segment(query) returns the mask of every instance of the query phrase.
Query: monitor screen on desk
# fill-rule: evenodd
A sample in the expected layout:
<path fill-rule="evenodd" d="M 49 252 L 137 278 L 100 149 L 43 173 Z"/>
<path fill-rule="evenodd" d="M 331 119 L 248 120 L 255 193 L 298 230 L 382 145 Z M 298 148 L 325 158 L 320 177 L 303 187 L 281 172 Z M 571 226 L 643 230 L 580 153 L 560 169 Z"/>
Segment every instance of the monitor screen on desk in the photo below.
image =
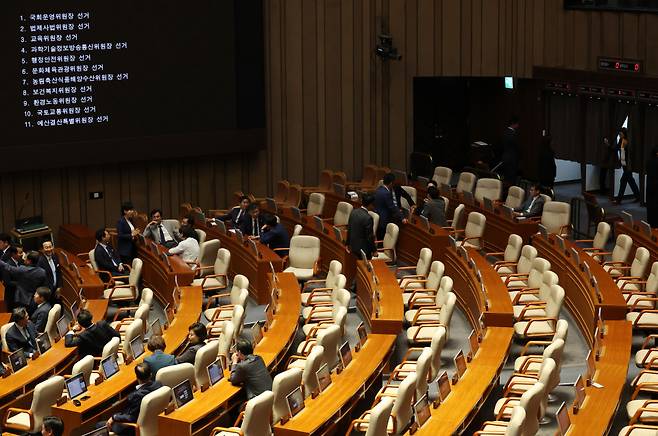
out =
<path fill-rule="evenodd" d="M 346 342 L 341 345 L 339 352 L 340 352 L 340 357 L 343 368 L 346 368 L 351 361 L 352 359 L 351 349 L 349 343 L 350 342 Z"/>
<path fill-rule="evenodd" d="M 223 368 L 221 363 L 219 359 L 214 361 L 214 362 L 207 366 L 207 369 L 210 386 L 214 386 L 216 384 L 224 377 Z"/>
<path fill-rule="evenodd" d="M 136 359 L 140 357 L 144 352 L 144 347 L 143 340 L 141 336 L 140 336 L 133 338 L 130 342 L 131 356 L 132 354 L 133 359 Z"/>
<path fill-rule="evenodd" d="M 454 362 L 457 372 L 457 373 L 460 378 L 463 377 L 463 376 L 467 369 L 466 362 L 464 354 L 462 350 L 460 350 L 456 355 L 454 358 Z"/>
<path fill-rule="evenodd" d="M 559 435 L 564 436 L 567 434 L 571 424 L 570 419 L 568 412 L 568 409 L 564 401 L 559 408 L 556 414 L 557 421 L 558 425 Z"/>
<path fill-rule="evenodd" d="M 321 392 L 325 390 L 331 383 L 331 378 L 329 369 L 327 364 L 325 362 L 316 372 L 317 381 Z"/>
<path fill-rule="evenodd" d="M 51 347 L 51 345 L 49 337 L 47 333 L 41 333 L 43 334 L 39 334 L 36 338 L 37 345 L 39 353 L 42 354 L 49 350 Z"/>
<path fill-rule="evenodd" d="M 621 214 L 624 224 L 631 228 L 632 228 L 634 222 L 633 217 L 630 213 L 626 211 L 622 211 Z"/>
<path fill-rule="evenodd" d="M 416 424 L 420 427 L 428 420 L 431 414 L 429 406 L 428 396 L 425 393 L 414 405 L 414 412 Z"/>
<path fill-rule="evenodd" d="M 259 322 L 256 322 L 251 328 L 252 340 L 252 344 L 254 348 L 258 345 L 258 343 L 262 340 L 263 336 L 262 328 Z"/>
<path fill-rule="evenodd" d="M 301 213 L 298 207 L 291 207 L 290 209 L 293 217 L 295 220 L 299 222 L 302 221 L 301 217 Z"/>
<path fill-rule="evenodd" d="M 297 414 L 304 409 L 304 398 L 300 385 L 287 395 L 286 399 L 289 407 L 290 417 L 294 417 Z"/>
<path fill-rule="evenodd" d="M 448 376 L 447 371 L 445 371 L 439 376 L 438 383 L 438 389 L 441 402 L 445 401 L 449 394 L 450 394 L 451 390 L 450 382 Z"/>
<path fill-rule="evenodd" d="M 77 316 L 80 310 L 80 303 L 77 299 L 71 306 L 70 308 L 72 316 L 72 319 L 77 319 Z"/>
<path fill-rule="evenodd" d="M 494 206 L 493 207 L 493 202 L 490 198 L 486 197 L 484 197 L 483 200 L 483 205 L 484 209 L 488 211 L 493 212 Z"/>
<path fill-rule="evenodd" d="M 176 407 L 180 408 L 189 402 L 193 399 L 193 395 L 192 386 L 190 380 L 188 379 L 175 386 L 173 389 L 174 398 L 176 403 Z"/>
<path fill-rule="evenodd" d="M 86 383 L 84 377 L 84 373 L 80 373 L 71 377 L 66 380 L 66 388 L 70 399 L 73 399 L 87 392 L 87 388 Z"/>
<path fill-rule="evenodd" d="M 474 331 L 476 330 L 472 330 L 468 337 L 471 351 L 471 356 L 474 357 L 479 349 L 479 339 L 478 334 Z"/>
<path fill-rule="evenodd" d="M 27 366 L 27 360 L 23 349 L 19 349 L 9 355 L 9 362 L 14 373 Z"/>
<path fill-rule="evenodd" d="M 119 371 L 119 366 L 116 359 L 116 355 L 112 355 L 107 357 L 101 361 L 101 366 L 103 373 L 105 379 L 109 379 Z"/>
<path fill-rule="evenodd" d="M 69 329 L 69 322 L 66 316 L 61 316 L 58 320 L 56 324 L 58 333 L 60 338 L 62 338 L 65 336 Z"/>
<path fill-rule="evenodd" d="M 363 321 L 358 325 L 357 330 L 358 334 L 361 347 L 362 346 L 363 346 L 367 340 L 367 332 Z"/>

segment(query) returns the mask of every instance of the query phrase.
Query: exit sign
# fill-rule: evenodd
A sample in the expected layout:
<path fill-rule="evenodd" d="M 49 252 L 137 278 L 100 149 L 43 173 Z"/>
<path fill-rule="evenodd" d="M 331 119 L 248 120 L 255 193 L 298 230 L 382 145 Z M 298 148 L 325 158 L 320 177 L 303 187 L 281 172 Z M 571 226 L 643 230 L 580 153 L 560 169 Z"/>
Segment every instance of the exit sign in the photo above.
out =
<path fill-rule="evenodd" d="M 600 57 L 598 60 L 598 69 L 602 71 L 610 71 L 626 73 L 642 73 L 642 62 L 635 60 L 621 59 L 615 58 Z"/>

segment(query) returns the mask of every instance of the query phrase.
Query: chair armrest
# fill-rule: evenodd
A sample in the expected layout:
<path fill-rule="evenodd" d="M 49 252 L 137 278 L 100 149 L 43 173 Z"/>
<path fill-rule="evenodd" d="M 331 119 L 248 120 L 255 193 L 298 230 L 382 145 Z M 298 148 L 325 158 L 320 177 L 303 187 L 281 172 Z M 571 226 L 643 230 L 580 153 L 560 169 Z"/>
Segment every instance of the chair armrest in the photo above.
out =
<path fill-rule="evenodd" d="M 552 335 L 556 332 L 554 332 L 557 321 L 557 318 L 553 317 L 536 317 L 538 318 L 534 318 L 527 320 L 527 324 L 522 335 L 528 337 L 528 331 L 531 325 L 536 322 L 548 321 L 552 321 L 553 323 L 553 330 L 554 331 L 549 334 Z M 533 336 L 547 336 L 543 334 L 541 334 L 537 335 L 537 334 Z"/>
<path fill-rule="evenodd" d="M 418 309 L 411 323 L 414 326 L 419 325 L 423 325 L 436 322 L 436 320 L 424 321 L 418 319 L 424 315 L 434 315 L 439 316 L 441 307 L 435 306 L 423 306 Z"/>
<path fill-rule="evenodd" d="M 546 306 L 545 302 L 536 302 L 541 304 L 530 304 L 530 303 L 524 306 L 518 318 L 520 320 L 528 320 L 536 318 L 531 316 L 527 317 L 526 316 L 526 312 L 530 310 L 544 309 L 545 311 L 546 307 Z"/>
<path fill-rule="evenodd" d="M 12 407 L 7 408 L 3 422 L 3 425 L 5 428 L 9 428 L 25 430 L 24 426 L 16 426 L 12 425 L 7 422 L 10 417 L 21 413 L 25 413 L 29 414 L 30 426 L 27 430 L 28 430 L 34 427 L 34 416 L 32 411 L 30 410 Z"/>
<path fill-rule="evenodd" d="M 504 252 L 489 252 L 484 254 L 486 255 L 484 256 L 499 256 L 504 255 Z"/>
<path fill-rule="evenodd" d="M 309 284 L 321 283 L 325 283 L 326 285 L 326 280 L 322 279 L 314 279 L 310 280 L 307 280 L 302 288 L 302 291 L 306 290 L 306 289 Z"/>
<path fill-rule="evenodd" d="M 533 363 L 537 363 L 541 364 L 543 361 L 543 356 L 529 356 L 523 363 L 519 369 L 519 372 L 524 374 L 528 374 L 528 367 Z M 529 373 L 532 374 L 533 372 Z"/>
<path fill-rule="evenodd" d="M 117 321 L 118 319 L 119 314 L 123 312 L 127 312 L 130 313 L 130 311 L 135 311 L 139 308 L 136 306 L 133 306 L 129 307 L 121 307 L 117 308 L 117 310 L 113 319 L 113 321 Z"/>
<path fill-rule="evenodd" d="M 288 359 L 285 366 L 286 368 L 290 366 L 291 363 L 297 360 L 305 360 L 308 358 L 304 355 L 291 355 Z"/>
<path fill-rule="evenodd" d="M 580 240 L 576 240 L 573 242 L 578 243 L 592 243 L 593 241 L 593 239 L 578 239 Z"/>
<path fill-rule="evenodd" d="M 527 342 L 526 343 L 521 352 L 520 356 L 525 356 L 531 346 L 546 346 L 550 345 L 553 341 L 545 341 L 531 340 Z"/>
<path fill-rule="evenodd" d="M 226 432 L 243 436 L 243 434 L 241 430 L 237 430 L 223 427 L 214 427 L 212 431 L 211 436 L 215 436 L 223 432 Z"/>

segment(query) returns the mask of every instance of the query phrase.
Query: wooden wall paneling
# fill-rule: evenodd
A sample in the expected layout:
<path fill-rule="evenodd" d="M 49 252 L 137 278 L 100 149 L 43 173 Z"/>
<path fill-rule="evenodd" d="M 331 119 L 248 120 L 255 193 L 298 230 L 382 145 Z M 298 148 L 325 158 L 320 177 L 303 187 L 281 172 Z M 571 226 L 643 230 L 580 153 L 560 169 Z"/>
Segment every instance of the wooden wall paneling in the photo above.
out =
<path fill-rule="evenodd" d="M 435 55 L 434 36 L 434 12 L 435 4 L 434 0 L 418 0 L 417 7 L 418 61 L 418 76 L 430 76 L 434 75 L 434 59 Z"/>
<path fill-rule="evenodd" d="M 13 190 L 14 197 L 13 202 L 17 218 L 28 217 L 33 215 L 34 209 L 35 190 L 31 173 L 18 173 L 13 175 L 12 180 L 14 189 Z"/>
<path fill-rule="evenodd" d="M 149 189 L 146 166 L 142 163 L 132 163 L 128 166 L 129 172 L 129 177 L 130 183 L 129 187 L 130 191 L 130 196 L 129 198 L 137 211 L 148 213 L 149 209 Z M 120 209 L 120 205 L 116 205 L 116 214 L 117 220 L 119 217 Z"/>
<path fill-rule="evenodd" d="M 1 183 L 0 188 L 0 198 L 2 210 L 2 214 L 3 232 L 8 231 L 14 227 L 15 221 L 15 217 L 14 213 L 17 212 L 14 199 L 15 191 L 14 187 L 13 174 L 3 174 L 0 179 Z"/>
<path fill-rule="evenodd" d="M 588 13 L 581 11 L 576 11 L 574 14 L 574 33 L 572 45 L 573 45 L 573 50 L 572 67 L 578 69 L 586 69 L 588 66 L 588 61 L 589 55 L 588 51 L 589 43 L 589 26 Z"/>
<path fill-rule="evenodd" d="M 104 222 L 92 228 L 99 228 L 103 225 L 111 223 L 113 228 L 114 222 L 118 216 L 118 210 L 121 203 L 121 172 L 118 166 L 111 165 L 103 168 L 103 193 L 104 213 Z"/>
<path fill-rule="evenodd" d="M 601 55 L 606 56 L 622 56 L 621 43 L 622 38 L 619 14 L 611 12 L 602 12 L 602 34 L 602 51 Z"/>
<path fill-rule="evenodd" d="M 268 195 L 268 186 L 270 185 L 267 181 L 271 179 L 270 171 L 268 166 L 267 151 L 259 151 L 253 160 L 250 155 L 248 158 L 250 163 L 249 170 L 249 191 L 260 197 Z M 220 203 L 214 203 L 217 204 L 228 204 L 225 202 Z M 216 166 L 219 165 L 220 162 L 216 162 Z"/>
<path fill-rule="evenodd" d="M 640 19 L 639 21 L 640 14 L 625 13 L 621 14 L 622 55 L 624 58 L 637 59 L 639 55 L 638 39 L 640 28 Z"/>
<path fill-rule="evenodd" d="M 92 166 L 90 167 L 85 167 L 83 174 L 83 192 L 81 192 L 87 215 L 87 222 L 91 224 L 93 228 L 100 227 L 105 223 L 105 201 L 102 199 L 89 199 L 89 193 L 95 191 L 103 191 L 104 187 L 103 178 L 103 168 L 96 166 Z M 145 187 L 148 185 L 142 185 Z"/>
<path fill-rule="evenodd" d="M 554 32 L 554 38 L 556 42 L 555 65 L 558 66 L 565 66 L 565 47 L 568 41 L 571 45 L 571 41 L 566 37 L 568 31 L 571 36 L 571 33 L 568 24 L 567 16 L 573 14 L 573 11 L 565 10 L 561 1 L 552 0 L 549 4 L 553 12 L 553 16 L 556 18 L 555 25 L 555 29 L 565 29 L 558 32 Z"/>
<path fill-rule="evenodd" d="M 353 67 L 353 97 L 354 101 L 352 118 L 354 126 L 353 143 L 353 147 L 351 153 L 353 160 L 353 170 L 351 176 L 352 180 L 360 180 L 362 176 L 362 171 L 364 164 L 363 154 L 364 142 L 364 131 L 367 127 L 364 121 L 364 114 L 366 106 L 363 97 L 364 88 L 368 85 L 368 81 L 363 81 L 364 77 L 363 72 L 364 68 L 363 59 L 368 57 L 370 50 L 364 50 L 362 25 L 363 21 L 363 4 L 367 3 L 365 0 L 360 2 L 351 2 L 351 6 L 354 17 L 352 21 L 354 58 Z"/>
<path fill-rule="evenodd" d="M 575 21 L 576 11 L 570 10 L 566 12 L 564 20 L 565 29 L 562 47 L 563 47 L 563 55 L 561 65 L 570 68 L 572 68 L 575 63 L 574 57 L 575 51 Z"/>
<path fill-rule="evenodd" d="M 286 147 L 288 178 L 297 183 L 304 183 L 304 159 L 305 161 L 303 142 L 303 105 L 302 90 L 304 78 L 302 71 L 302 0 L 286 0 L 284 11 L 285 45 L 284 51 L 285 84 L 286 94 L 285 99 L 286 121 L 285 127 L 286 131 Z"/>
<path fill-rule="evenodd" d="M 388 61 L 390 72 L 390 79 L 388 91 L 389 99 L 388 124 L 387 129 L 389 136 L 388 149 L 389 159 L 387 163 L 390 167 L 398 169 L 406 167 L 406 124 L 406 70 L 405 53 L 400 53 L 404 56 L 402 61 Z M 389 5 L 390 32 L 393 37 L 395 47 L 402 51 L 406 44 L 405 0 L 390 0 Z"/>
<path fill-rule="evenodd" d="M 365 0 L 361 2 L 356 2 L 357 7 L 361 8 L 361 19 L 359 23 L 360 35 L 361 57 L 361 73 L 360 80 L 363 85 L 361 91 L 361 99 L 363 106 L 361 113 L 361 121 L 363 137 L 361 141 L 362 147 L 361 154 L 363 164 L 375 162 L 376 157 L 374 153 L 375 147 L 373 147 L 376 118 L 373 114 L 376 110 L 374 103 L 374 86 L 376 86 L 376 74 L 374 66 L 375 57 L 373 53 L 374 16 L 371 12 L 374 8 L 373 4 L 375 0 Z M 362 171 L 361 167 L 358 171 Z"/>
<path fill-rule="evenodd" d="M 320 168 L 318 160 L 318 149 L 316 145 L 318 140 L 318 107 L 317 103 L 318 75 L 318 67 L 316 55 L 318 46 L 317 39 L 317 1 L 302 1 L 302 17 L 301 21 L 302 29 L 301 46 L 302 72 L 303 78 L 301 82 L 302 90 L 302 112 L 303 136 L 302 140 L 303 154 L 304 179 L 308 184 L 317 185 L 319 177 L 319 172 L 324 168 Z"/>
<path fill-rule="evenodd" d="M 268 55 L 269 74 L 266 81 L 269 97 L 268 107 L 266 112 L 270 120 L 268 135 L 270 151 L 270 162 L 273 180 L 279 180 L 284 178 L 284 158 L 282 151 L 284 140 L 284 133 L 285 113 L 283 105 L 284 92 L 282 71 L 283 55 L 282 47 L 283 37 L 283 32 L 281 20 L 282 8 L 282 0 L 270 0 L 265 2 L 266 20 L 267 26 L 266 51 Z"/>
<path fill-rule="evenodd" d="M 446 76 L 459 76 L 461 72 L 461 58 L 462 54 L 461 39 L 461 11 L 460 2 L 450 1 L 444 1 L 442 5 L 442 24 L 441 29 L 442 35 L 441 39 L 442 43 L 442 74 Z"/>
<path fill-rule="evenodd" d="M 66 223 L 87 223 L 83 216 L 81 208 L 82 202 L 85 200 L 80 198 L 80 172 L 78 168 L 66 170 L 66 187 L 68 194 L 67 203 L 66 201 L 68 219 Z M 115 205 L 118 213 L 119 205 Z M 112 227 L 116 224 L 114 221 Z"/>
<path fill-rule="evenodd" d="M 316 11 L 316 47 L 315 64 L 317 67 L 317 99 L 315 107 L 317 111 L 317 159 L 319 169 L 330 168 L 326 158 L 327 139 L 326 132 L 326 97 L 327 93 L 326 72 L 325 66 L 326 64 L 326 52 L 325 29 L 326 25 L 325 14 L 325 0 L 318 0 Z M 307 62 L 313 62 L 313 57 L 309 57 Z"/>
<path fill-rule="evenodd" d="M 641 14 L 638 18 L 638 25 L 637 48 L 637 58 L 646 60 L 647 56 L 646 48 L 647 44 L 647 25 L 648 17 L 654 14 Z"/>
<path fill-rule="evenodd" d="M 655 74 L 658 72 L 658 15 L 652 14 L 647 14 L 646 19 L 647 23 L 646 30 L 646 37 L 644 38 L 645 44 L 644 58 L 646 62 L 646 71 Z"/>
<path fill-rule="evenodd" d="M 543 65 L 550 66 L 557 66 L 557 48 L 558 44 L 556 20 L 554 4 L 554 0 L 546 0 L 544 3 L 544 16 L 540 19 L 545 20 L 544 33 L 543 37 L 545 50 L 544 57 L 544 61 Z"/>
<path fill-rule="evenodd" d="M 226 182 L 226 162 L 222 160 L 216 160 L 214 167 L 215 174 L 213 188 L 214 198 L 214 202 L 205 209 L 225 209 L 233 206 L 231 198 L 226 196 L 225 186 Z M 247 195 L 249 192 L 245 192 Z"/>
<path fill-rule="evenodd" d="M 532 75 L 532 71 L 533 61 L 532 63 L 533 53 L 534 37 L 533 28 L 534 12 L 535 2 L 524 2 L 524 13 L 523 17 L 524 23 L 524 49 L 522 66 L 521 70 L 517 73 L 519 77 L 529 77 Z"/>
<path fill-rule="evenodd" d="M 487 2 L 489 0 L 472 0 L 471 3 L 472 6 L 471 11 L 470 24 L 463 30 L 472 32 L 471 37 L 472 44 L 471 53 L 471 74 L 474 76 L 479 76 L 483 74 L 483 69 L 482 65 L 483 57 L 483 26 L 482 22 L 483 18 L 483 2 Z"/>
<path fill-rule="evenodd" d="M 214 160 L 212 159 L 205 159 L 198 163 L 197 181 L 198 191 L 198 196 L 197 205 L 200 205 L 205 210 L 214 205 L 214 201 L 213 188 L 215 184 Z M 239 178 L 246 181 L 249 179 L 243 175 Z"/>
<path fill-rule="evenodd" d="M 589 24 L 588 39 L 588 46 L 587 69 L 597 69 L 597 59 L 600 54 L 602 41 L 601 32 L 601 22 L 602 18 L 600 13 L 587 14 Z"/>
<path fill-rule="evenodd" d="M 238 159 L 227 159 L 224 172 L 224 182 L 223 187 L 225 202 L 220 208 L 224 208 L 229 206 L 233 206 L 232 202 L 233 200 L 233 193 L 236 191 L 241 191 L 246 190 L 242 182 L 242 161 Z"/>
<path fill-rule="evenodd" d="M 378 57 L 374 56 L 371 66 L 374 78 L 372 91 L 373 95 L 374 131 L 372 147 L 374 160 L 373 158 L 374 163 L 381 165 L 388 161 L 387 143 L 388 135 L 388 130 L 384 128 L 386 115 L 383 109 L 388 100 L 388 94 L 383 91 L 385 77 L 388 77 L 388 73 L 382 61 Z M 387 18 L 383 16 L 388 8 L 388 0 L 371 0 L 372 5 L 372 32 L 371 37 L 373 41 L 373 48 L 377 41 L 377 35 L 385 31 L 389 31 Z"/>
<path fill-rule="evenodd" d="M 443 72 L 443 19 L 442 14 L 444 1 L 452 1 L 450 0 L 434 0 L 434 14 L 433 35 L 434 39 L 433 44 L 435 52 L 433 59 L 434 60 L 433 69 L 433 76 L 439 76 L 444 75 Z"/>
<path fill-rule="evenodd" d="M 336 170 L 341 170 L 342 164 L 342 151 L 341 142 L 342 138 L 341 127 L 341 104 L 343 83 L 341 83 L 341 65 L 344 56 L 342 52 L 340 31 L 341 27 L 341 0 L 324 0 L 324 14 L 325 18 L 324 39 L 325 44 L 324 48 L 325 82 L 326 93 L 325 98 L 325 136 L 326 140 L 325 153 L 326 165 Z"/>
<path fill-rule="evenodd" d="M 482 12 L 481 16 L 482 32 L 482 68 L 481 66 L 482 75 L 497 75 L 499 68 L 499 14 L 500 0 L 482 0 Z"/>
<path fill-rule="evenodd" d="M 473 47 L 472 38 L 473 30 L 471 24 L 472 23 L 473 7 L 472 0 L 464 0 L 460 2 L 460 37 L 462 50 L 460 58 L 460 70 L 462 75 L 468 76 L 472 75 L 472 55 Z"/>
<path fill-rule="evenodd" d="M 144 212 L 149 214 L 152 209 L 157 208 L 162 209 L 163 218 L 169 217 L 169 215 L 165 209 L 165 205 L 163 203 L 162 188 L 161 171 L 162 165 L 158 163 L 148 162 L 144 167 L 147 182 L 147 203 Z M 199 164 L 199 171 L 202 170 L 204 162 L 200 161 Z"/>
<path fill-rule="evenodd" d="M 416 12 L 418 9 L 418 0 L 407 0 L 406 5 L 406 41 L 405 54 L 406 58 L 405 103 L 406 110 L 404 114 L 406 126 L 405 151 L 405 159 L 400 168 L 406 171 L 409 164 L 408 157 L 413 148 L 414 135 L 413 122 L 413 109 L 414 105 L 413 82 L 413 78 L 418 75 L 418 34 L 417 30 L 418 20 L 418 16 Z M 458 33 L 457 38 L 461 37 Z"/>
<path fill-rule="evenodd" d="M 533 65 L 545 65 L 545 29 L 544 22 L 545 0 L 536 0 L 532 2 L 533 6 L 532 24 L 533 33 L 532 37 L 533 43 L 533 48 L 531 60 Z"/>
<path fill-rule="evenodd" d="M 354 119 L 354 106 L 355 100 L 354 77 L 355 54 L 354 47 L 354 5 L 352 0 L 341 0 L 340 7 L 340 25 L 339 29 L 340 37 L 341 54 L 340 69 L 340 80 L 341 84 L 340 91 L 340 110 L 341 126 L 340 124 L 341 137 L 340 141 L 341 147 L 341 158 L 340 167 L 353 181 L 354 173 L 354 132 L 355 128 Z"/>

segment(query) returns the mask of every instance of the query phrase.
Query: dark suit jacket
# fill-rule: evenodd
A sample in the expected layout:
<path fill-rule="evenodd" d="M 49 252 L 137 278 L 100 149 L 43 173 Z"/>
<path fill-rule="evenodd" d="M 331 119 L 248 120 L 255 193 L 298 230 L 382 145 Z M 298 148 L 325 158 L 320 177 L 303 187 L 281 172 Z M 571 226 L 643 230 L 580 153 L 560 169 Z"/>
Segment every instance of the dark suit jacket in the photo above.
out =
<path fill-rule="evenodd" d="M 112 260 L 113 258 L 118 266 L 121 262 L 121 261 L 116 252 L 112 249 L 111 244 L 107 246 L 108 250 L 107 252 L 105 248 L 101 244 L 97 244 L 94 250 L 94 254 L 95 260 L 99 269 L 102 270 L 109 271 L 113 275 L 124 275 L 125 273 L 119 272 L 118 267 L 113 264 Z M 108 251 L 109 251 L 112 256 L 108 255 Z"/>
<path fill-rule="evenodd" d="M 290 238 L 286 229 L 282 224 L 277 224 L 261 234 L 260 242 L 268 246 L 273 249 L 278 248 L 288 248 L 290 245 Z M 285 250 L 286 251 L 277 251 L 277 254 L 282 257 L 287 255 L 289 251 Z"/>
<path fill-rule="evenodd" d="M 445 201 L 441 198 L 433 199 L 424 204 L 421 215 L 425 217 L 432 223 L 442 226 L 446 226 L 445 209 Z"/>
<path fill-rule="evenodd" d="M 13 352 L 19 349 L 23 349 L 24 352 L 33 354 L 37 347 L 36 342 L 36 331 L 34 325 L 29 321 L 26 328 L 29 338 L 27 339 L 23 336 L 16 325 L 9 328 L 6 334 L 6 341 L 10 352 Z"/>
<path fill-rule="evenodd" d="M 351 251 L 357 258 L 361 258 L 361 249 L 365 252 L 368 259 L 372 258 L 372 253 L 376 250 L 373 229 L 373 219 L 363 207 L 359 207 L 354 209 L 350 215 L 348 222 L 347 243 Z"/>
<path fill-rule="evenodd" d="M 114 337 L 120 337 L 120 334 L 106 322 L 101 320 L 91 326 L 78 334 L 67 334 L 65 337 L 65 347 L 78 347 L 78 356 L 83 357 L 87 355 L 91 355 L 98 358 L 102 355 L 103 347 Z"/>
<path fill-rule="evenodd" d="M 532 204 L 533 198 L 534 197 L 530 197 L 526 199 L 520 208 L 516 209 L 517 212 L 521 212 L 522 216 L 529 217 L 541 216 L 543 210 L 544 202 L 544 197 L 538 196 Z M 528 212 L 528 207 L 530 209 Z M 530 208 L 531 203 L 532 207 Z"/>
<path fill-rule="evenodd" d="M 165 353 L 161 350 L 156 350 L 154 353 L 148 356 L 143 360 L 148 363 L 152 371 L 152 375 L 154 379 L 159 370 L 163 368 L 168 366 L 175 365 L 176 361 L 175 356 Z"/>
<path fill-rule="evenodd" d="M 43 269 L 46 273 L 46 277 L 48 281 L 48 286 L 53 292 L 62 285 L 61 272 L 59 260 L 57 254 L 53 252 L 52 259 L 55 265 L 55 274 L 54 276 L 48 260 L 45 255 L 41 255 L 37 265 Z"/>
<path fill-rule="evenodd" d="M 378 232 L 384 233 L 387 225 L 389 222 L 399 223 L 402 219 L 402 215 L 400 209 L 394 205 L 391 192 L 385 186 L 381 186 L 376 189 L 374 202 L 375 206 L 375 212 L 379 214 Z"/>
<path fill-rule="evenodd" d="M 184 363 L 190 363 L 194 365 L 195 361 L 196 354 L 199 349 L 205 345 L 205 342 L 193 345 L 189 345 L 182 354 L 175 359 L 177 364 Z"/>
<path fill-rule="evenodd" d="M 503 136 L 503 152 L 501 158 L 503 164 L 501 168 L 501 173 L 503 174 L 505 181 L 513 183 L 518 175 L 519 149 L 517 137 L 517 133 L 514 129 L 507 127 Z"/>
<path fill-rule="evenodd" d="M 257 236 L 252 226 L 252 219 L 249 215 L 243 219 L 240 226 L 240 230 L 241 230 L 244 236 Z M 264 224 L 261 219 L 260 214 L 256 220 L 257 227 L 260 234 L 262 235 L 262 231 L 260 230 Z"/>
<path fill-rule="evenodd" d="M 117 248 L 119 256 L 123 258 L 127 258 L 131 259 L 135 257 L 136 249 L 130 227 L 126 219 L 122 217 L 117 224 L 117 236 L 118 246 Z"/>
<path fill-rule="evenodd" d="M 138 418 L 143 398 L 147 395 L 163 386 L 159 381 L 150 381 L 141 386 L 141 387 L 128 395 L 125 408 L 120 413 L 115 413 L 112 417 L 114 421 L 136 423 Z"/>
<path fill-rule="evenodd" d="M 27 265 L 23 265 L 18 267 L 12 266 L 4 262 L 0 261 L 0 270 L 4 273 L 8 273 L 11 280 L 15 282 L 16 288 L 14 297 L 16 305 L 28 307 L 32 301 L 36 288 L 48 285 L 45 271 L 41 268 L 37 266 Z"/>
<path fill-rule="evenodd" d="M 402 205 L 401 200 L 402 198 L 406 199 L 410 207 L 415 206 L 415 202 L 413 200 L 411 196 L 407 191 L 403 189 L 401 185 L 394 185 L 393 191 L 395 196 L 396 201 L 399 208 L 402 209 Z"/>
<path fill-rule="evenodd" d="M 30 319 L 34 325 L 37 332 L 42 333 L 44 332 L 47 322 L 48 318 L 48 314 L 52 306 L 49 302 L 44 302 L 42 305 L 37 307 L 34 311 L 30 317 Z"/>
<path fill-rule="evenodd" d="M 263 392 L 272 389 L 272 378 L 261 356 L 255 355 L 248 355 L 243 361 L 236 364 L 231 368 L 230 381 L 234 386 L 244 385 L 246 394 L 248 400 L 257 396 Z"/>
<path fill-rule="evenodd" d="M 228 213 L 217 217 L 216 219 L 223 221 L 227 221 L 230 222 L 233 228 L 240 228 L 241 223 L 242 223 L 244 218 L 248 217 L 248 213 L 245 209 L 241 214 L 240 211 L 240 207 L 236 206 L 231 209 Z M 238 215 L 240 216 L 238 220 Z"/>

